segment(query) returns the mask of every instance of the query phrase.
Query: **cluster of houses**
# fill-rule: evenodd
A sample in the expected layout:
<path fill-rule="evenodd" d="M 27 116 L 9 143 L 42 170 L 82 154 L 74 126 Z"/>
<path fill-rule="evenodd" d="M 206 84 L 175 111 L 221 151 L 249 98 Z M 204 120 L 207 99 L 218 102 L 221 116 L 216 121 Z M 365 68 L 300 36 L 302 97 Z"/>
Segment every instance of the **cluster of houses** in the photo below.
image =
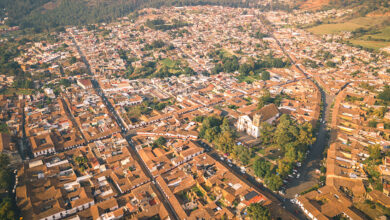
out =
<path fill-rule="evenodd" d="M 202 117 L 213 115 L 227 117 L 236 127 L 240 136 L 251 137 L 241 143 L 248 148 L 258 142 L 263 123 L 275 124 L 282 114 L 287 114 L 300 123 L 309 122 L 315 127 L 320 118 L 323 98 L 319 86 L 334 100 L 331 122 L 332 133 L 326 161 L 326 186 L 298 197 L 296 202 L 311 219 L 327 219 L 342 215 L 354 219 L 362 218 L 354 206 L 367 199 L 389 208 L 390 171 L 390 158 L 386 157 L 375 168 L 380 174 L 381 189 L 366 183 L 370 178 L 364 161 L 370 157 L 369 147 L 377 144 L 384 153 L 390 145 L 390 113 L 377 96 L 388 80 L 389 58 L 318 37 L 299 29 L 283 28 L 285 24 L 303 24 L 346 13 L 335 10 L 309 14 L 294 12 L 300 16 L 278 12 L 266 12 L 266 17 L 275 24 L 274 36 L 257 36 L 267 32 L 260 20 L 260 11 L 253 9 L 196 6 L 142 10 L 135 20 L 124 18 L 110 24 L 99 24 L 85 28 L 69 28 L 64 32 L 51 35 L 56 41 L 29 42 L 24 46 L 24 52 L 15 59 L 25 71 L 33 74 L 49 73 L 53 76 L 44 87 L 29 95 L 0 95 L 0 122 L 6 122 L 6 132 L 0 132 L 0 151 L 10 156 L 13 163 L 19 163 L 16 187 L 16 201 L 25 219 L 92 219 L 151 218 L 170 219 L 171 209 L 179 219 L 194 219 L 245 218 L 245 208 L 253 203 L 271 204 L 271 200 L 233 174 L 229 169 L 206 153 L 198 141 Z M 210 54 L 216 51 L 240 57 L 239 64 L 269 56 L 284 58 L 286 52 L 297 65 L 283 68 L 267 68 L 270 77 L 266 80 L 240 81 L 238 71 L 231 73 L 183 75 L 160 78 L 129 79 L 126 74 L 133 68 L 142 68 L 145 62 L 168 60 L 185 64 L 197 73 L 211 72 L 215 64 Z M 165 31 L 148 27 L 148 21 L 162 18 L 166 24 L 183 23 L 183 27 Z M 259 108 L 259 98 L 269 94 L 271 98 L 281 97 L 280 102 L 269 103 Z M 0 76 L 0 86 L 8 87 L 12 82 L 12 77 Z M 166 43 L 160 48 L 148 49 L 157 39 Z M 18 152 L 30 154 L 31 159 L 21 162 Z M 67 85 L 57 86 L 65 80 L 69 80 Z M 86 75 L 88 68 L 93 76 Z"/>
<path fill-rule="evenodd" d="M 338 217 L 345 217 L 351 219 L 366 219 L 361 210 L 373 218 L 384 217 L 383 209 L 377 207 L 390 208 L 390 200 L 388 193 L 388 163 L 387 150 L 390 143 L 389 134 L 389 115 L 386 101 L 379 99 L 378 94 L 384 90 L 388 81 L 389 57 L 379 53 L 372 53 L 340 43 L 334 36 L 317 36 L 296 28 L 281 28 L 284 24 L 296 25 L 301 17 L 295 19 L 285 15 L 288 19 L 281 19 L 275 30 L 275 37 L 279 39 L 285 49 L 290 55 L 293 61 L 326 92 L 326 96 L 331 100 L 329 123 L 330 127 L 330 146 L 327 150 L 326 164 L 326 181 L 325 186 L 298 197 L 296 202 L 310 219 L 326 219 Z M 372 165 L 368 161 L 372 160 L 372 148 L 379 149 L 382 162 Z M 268 13 L 267 18 L 275 21 L 279 19 L 277 13 Z M 368 201 L 377 204 L 376 208 L 364 209 Z M 318 13 L 314 13 L 313 17 L 318 17 Z M 373 176 L 373 172 L 378 173 L 378 176 Z M 320 94 L 314 96 L 319 100 Z"/>
<path fill-rule="evenodd" d="M 16 201 L 23 217 L 27 219 L 119 219 L 125 217 L 132 219 L 159 217 L 165 220 L 168 216 L 168 212 L 160 200 L 154 187 L 130 152 L 128 143 L 120 134 L 116 134 L 107 139 L 96 141 L 84 146 L 53 155 L 27 161 L 18 169 L 17 178 Z"/>

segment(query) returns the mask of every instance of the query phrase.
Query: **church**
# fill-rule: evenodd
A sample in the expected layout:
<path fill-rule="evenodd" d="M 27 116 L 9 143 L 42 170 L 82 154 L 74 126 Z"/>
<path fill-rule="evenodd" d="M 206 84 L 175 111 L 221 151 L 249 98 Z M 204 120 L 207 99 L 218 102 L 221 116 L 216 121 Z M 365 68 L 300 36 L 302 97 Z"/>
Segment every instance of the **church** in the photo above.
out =
<path fill-rule="evenodd" d="M 268 104 L 262 108 L 247 115 L 241 115 L 238 120 L 237 125 L 237 129 L 240 131 L 244 131 L 248 134 L 256 138 L 260 137 L 261 124 L 264 122 L 271 124 L 279 117 L 280 113 L 278 109 L 275 104 Z"/>

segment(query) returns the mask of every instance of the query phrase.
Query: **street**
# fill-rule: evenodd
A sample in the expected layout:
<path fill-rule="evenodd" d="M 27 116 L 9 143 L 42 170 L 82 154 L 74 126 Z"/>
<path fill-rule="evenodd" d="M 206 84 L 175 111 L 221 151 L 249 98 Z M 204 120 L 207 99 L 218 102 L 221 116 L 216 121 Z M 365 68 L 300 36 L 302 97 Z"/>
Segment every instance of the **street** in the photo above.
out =
<path fill-rule="evenodd" d="M 129 145 L 130 145 L 129 150 L 140 165 L 144 173 L 151 179 L 153 184 L 156 188 L 156 192 L 158 197 L 173 219 L 179 219 L 174 209 L 169 202 L 160 186 L 158 184 L 153 176 L 140 156 L 132 143 L 130 136 L 126 136 L 126 131 L 127 131 L 126 127 L 122 122 L 111 104 L 106 98 L 97 81 L 93 79 L 92 81 L 93 87 L 96 92 L 101 98 L 108 109 L 110 113 L 114 118 L 117 123 L 120 127 L 122 136 L 126 139 Z M 74 38 L 72 39 L 78 50 L 80 56 L 87 67 L 87 71 L 91 74 L 90 66 L 87 59 L 85 57 L 76 42 Z"/>

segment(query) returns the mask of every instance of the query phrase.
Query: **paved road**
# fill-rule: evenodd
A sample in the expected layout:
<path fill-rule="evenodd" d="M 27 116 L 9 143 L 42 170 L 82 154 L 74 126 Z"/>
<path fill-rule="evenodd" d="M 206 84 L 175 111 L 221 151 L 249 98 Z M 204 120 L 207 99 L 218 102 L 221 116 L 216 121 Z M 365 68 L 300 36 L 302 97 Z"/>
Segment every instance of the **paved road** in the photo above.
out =
<path fill-rule="evenodd" d="M 321 123 L 319 129 L 316 141 L 313 145 L 307 159 L 305 161 L 302 165 L 303 166 L 297 170 L 301 174 L 299 179 L 294 179 L 287 184 L 285 198 L 293 198 L 297 194 L 314 186 L 319 183 L 319 177 L 317 173 L 316 175 L 316 170 L 320 168 L 321 164 L 320 164 L 323 157 L 323 152 L 325 148 L 328 144 L 328 134 L 327 127 L 326 123 Z M 328 119 L 330 114 L 330 108 L 326 106 L 330 106 L 334 98 L 328 95 L 324 104 L 324 109 L 326 109 L 323 115 L 323 119 Z"/>
<path fill-rule="evenodd" d="M 330 106 L 333 101 L 334 97 L 327 95 L 314 79 L 301 69 L 299 65 L 296 64 L 279 40 L 275 37 L 273 27 L 271 26 L 266 27 L 266 28 L 271 37 L 275 39 L 276 42 L 285 55 L 298 70 L 301 73 L 305 76 L 305 79 L 308 79 L 315 83 L 317 88 L 321 93 L 321 99 L 323 106 L 321 117 L 321 123 L 316 138 L 316 142 L 312 145 L 311 150 L 302 166 L 298 171 L 301 174 L 299 179 L 294 179 L 287 184 L 287 188 L 285 198 L 293 198 L 297 194 L 303 191 L 312 187 L 318 183 L 318 176 L 315 171 L 320 167 L 320 163 L 323 157 L 323 152 L 325 148 L 328 144 L 328 134 L 326 120 L 330 115 Z M 263 21 L 263 24 L 268 23 Z"/>
<path fill-rule="evenodd" d="M 317 88 L 321 93 L 321 101 L 323 104 L 323 106 L 318 133 L 316 137 L 316 142 L 312 146 L 309 153 L 307 158 L 298 171 L 301 174 L 299 179 L 294 179 L 287 184 L 287 188 L 285 198 L 294 198 L 296 194 L 297 194 L 314 186 L 319 183 L 319 177 L 316 173 L 316 170 L 320 168 L 324 150 L 328 144 L 328 139 L 327 122 L 330 115 L 330 106 L 333 101 L 334 97 L 326 94 L 322 88 L 318 85 L 316 81 L 312 78 L 304 71 L 293 61 L 288 53 L 276 37 L 275 38 L 271 31 L 273 37 L 277 43 L 284 53 L 296 68 L 308 79 L 315 83 Z"/>

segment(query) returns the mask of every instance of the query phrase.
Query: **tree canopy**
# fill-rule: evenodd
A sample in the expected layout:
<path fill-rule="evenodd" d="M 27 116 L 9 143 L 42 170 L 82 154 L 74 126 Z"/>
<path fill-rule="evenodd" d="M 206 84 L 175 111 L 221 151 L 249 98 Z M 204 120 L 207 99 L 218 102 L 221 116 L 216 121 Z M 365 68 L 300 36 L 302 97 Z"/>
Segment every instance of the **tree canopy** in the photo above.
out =
<path fill-rule="evenodd" d="M 263 146 L 269 146 L 271 145 L 281 150 L 283 156 L 278 160 L 276 165 L 271 164 L 271 163 L 263 158 L 256 160 L 253 166 L 254 170 L 256 176 L 263 178 L 268 187 L 272 190 L 278 190 L 283 184 L 282 179 L 292 172 L 293 167 L 295 163 L 303 160 L 309 145 L 313 144 L 315 140 L 313 133 L 312 127 L 310 123 L 299 124 L 293 120 L 292 120 L 290 116 L 285 114 L 280 117 L 278 126 L 273 126 L 263 122 L 260 136 Z"/>
<path fill-rule="evenodd" d="M 252 203 L 247 209 L 249 215 L 251 219 L 260 220 L 270 220 L 271 218 L 270 212 L 268 208 L 258 203 Z"/>
<path fill-rule="evenodd" d="M 12 188 L 13 180 L 12 171 L 9 166 L 10 161 L 8 156 L 4 154 L 0 154 L 0 188 L 2 191 L 6 191 L 10 192 L 11 186 Z M 0 199 L 0 219 L 10 220 L 17 219 L 17 211 L 16 213 L 17 208 L 14 201 L 11 199 L 10 195 L 9 195 Z"/>

